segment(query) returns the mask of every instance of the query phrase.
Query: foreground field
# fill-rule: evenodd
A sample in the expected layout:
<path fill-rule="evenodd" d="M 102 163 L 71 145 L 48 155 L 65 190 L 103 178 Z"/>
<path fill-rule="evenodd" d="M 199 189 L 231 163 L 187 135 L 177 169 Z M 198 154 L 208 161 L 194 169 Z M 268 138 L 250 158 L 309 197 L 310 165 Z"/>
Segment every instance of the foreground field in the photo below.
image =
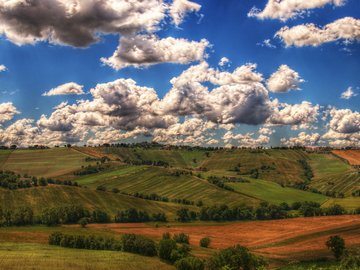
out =
<path fill-rule="evenodd" d="M 111 270 L 115 269 L 120 270 L 173 270 L 175 268 L 156 259 L 122 252 L 104 251 L 80 250 L 75 250 L 51 246 L 39 244 L 19 243 L 12 243 L 0 242 L 0 269 L 13 270 L 62 270 L 66 269 L 77 270 Z"/>

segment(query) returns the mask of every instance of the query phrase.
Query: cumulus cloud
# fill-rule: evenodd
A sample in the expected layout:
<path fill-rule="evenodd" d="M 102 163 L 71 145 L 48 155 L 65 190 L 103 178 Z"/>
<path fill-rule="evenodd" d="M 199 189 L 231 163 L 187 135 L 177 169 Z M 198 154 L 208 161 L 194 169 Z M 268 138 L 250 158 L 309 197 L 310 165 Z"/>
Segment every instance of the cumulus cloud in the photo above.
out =
<path fill-rule="evenodd" d="M 360 131 L 360 113 L 355 111 L 356 112 L 354 112 L 349 109 L 337 109 L 333 108 L 330 112 L 331 119 L 329 123 L 329 126 L 332 131 L 339 133 L 344 133 L 346 134 L 351 133 L 355 133 Z"/>
<path fill-rule="evenodd" d="M 321 134 L 317 133 L 308 134 L 304 132 L 300 132 L 297 137 L 288 138 L 282 138 L 281 141 L 282 145 L 289 146 L 287 147 L 302 146 L 312 146 L 317 145 L 317 144 L 321 138 Z"/>
<path fill-rule="evenodd" d="M 171 6 L 170 7 L 170 14 L 175 24 L 176 25 L 180 25 L 183 20 L 184 16 L 189 12 L 196 12 L 200 10 L 201 9 L 201 5 L 197 4 L 197 3 L 186 0 L 174 0 Z"/>
<path fill-rule="evenodd" d="M 156 30 L 159 24 L 165 18 L 167 6 L 160 0 L 149 0 L 145 1 L 139 0 L 130 1 L 124 0 L 16 0 L 12 1 L 4 0 L 0 0 L 0 34 L 4 35 L 10 41 L 18 45 L 31 44 L 38 42 L 47 41 L 54 44 L 63 44 L 78 47 L 86 47 L 91 44 L 99 41 L 99 34 L 129 34 L 144 31 L 152 32 Z"/>
<path fill-rule="evenodd" d="M 267 81 L 267 86 L 270 91 L 277 93 L 283 93 L 288 92 L 291 90 L 300 90 L 300 84 L 304 82 L 304 81 L 297 72 L 292 69 L 286 65 L 281 65 L 276 72 L 272 74 L 270 78 Z"/>
<path fill-rule="evenodd" d="M 335 6 L 340 6 L 344 4 L 346 0 L 286 0 L 269 0 L 265 7 L 262 11 L 254 7 L 248 14 L 249 17 L 255 17 L 259 19 L 278 19 L 282 21 L 285 21 L 291 18 L 297 17 L 312 9 L 319 8 L 323 7 L 323 6 L 331 4 Z"/>
<path fill-rule="evenodd" d="M 232 146 L 234 141 L 235 141 L 237 146 L 244 147 L 252 147 L 250 148 L 256 147 L 263 146 L 269 143 L 270 141 L 270 137 L 262 134 L 260 135 L 256 138 L 253 133 L 239 134 L 234 135 L 232 131 L 229 131 L 225 133 L 225 134 L 222 138 L 224 141 L 228 146 Z"/>
<path fill-rule="evenodd" d="M 284 43 L 286 47 L 293 46 L 299 47 L 308 46 L 318 46 L 322 44 L 339 40 L 358 41 L 360 40 L 360 20 L 350 17 L 345 17 L 337 20 L 320 28 L 313 24 L 304 24 L 295 26 L 291 28 L 287 27 L 287 26 L 280 29 L 275 35 L 275 36 L 280 38 Z"/>
<path fill-rule="evenodd" d="M 59 86 L 50 90 L 49 91 L 42 94 L 43 96 L 47 96 L 66 95 L 80 95 L 84 94 L 83 87 L 83 86 L 73 82 L 71 82 Z"/>
<path fill-rule="evenodd" d="M 226 57 L 222 57 L 219 62 L 218 65 L 221 67 L 223 67 L 229 64 L 230 62 L 230 60 Z"/>
<path fill-rule="evenodd" d="M 5 65 L 0 65 L 0 72 L 3 72 L 7 70 L 7 69 Z"/>
<path fill-rule="evenodd" d="M 11 120 L 16 114 L 20 114 L 19 113 L 16 108 L 11 102 L 6 102 L 8 103 L 1 103 L 0 106 L 0 124 Z"/>
<path fill-rule="evenodd" d="M 179 39 L 171 37 L 160 39 L 154 35 L 135 35 L 137 36 L 123 37 L 120 40 L 120 45 L 111 57 L 107 59 L 102 57 L 102 62 L 117 70 L 130 66 L 138 67 L 142 67 L 165 62 L 169 63 L 186 64 L 195 61 L 202 61 L 206 56 L 205 51 L 209 44 L 209 42 L 204 39 L 198 42 L 185 39 Z"/>
<path fill-rule="evenodd" d="M 280 103 L 274 99 L 273 104 L 275 107 L 274 112 L 268 120 L 269 124 L 278 125 L 288 125 L 292 126 L 292 129 L 306 128 L 310 128 L 313 123 L 317 122 L 319 114 L 320 106 L 318 105 L 312 105 L 310 102 L 304 101 L 301 103 L 292 105 L 284 103 Z"/>
<path fill-rule="evenodd" d="M 346 90 L 342 93 L 340 97 L 341 99 L 345 99 L 347 100 L 358 95 L 358 94 L 353 91 L 352 87 L 348 87 L 347 90 Z"/>

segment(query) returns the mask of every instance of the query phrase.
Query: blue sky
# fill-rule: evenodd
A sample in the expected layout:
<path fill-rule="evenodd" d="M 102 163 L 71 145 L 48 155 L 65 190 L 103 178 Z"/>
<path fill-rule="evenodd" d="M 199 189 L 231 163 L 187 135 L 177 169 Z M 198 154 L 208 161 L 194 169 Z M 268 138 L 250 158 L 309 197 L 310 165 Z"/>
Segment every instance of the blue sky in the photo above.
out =
<path fill-rule="evenodd" d="M 301 91 L 291 91 L 284 93 L 269 93 L 271 99 L 277 98 L 283 103 L 296 104 L 306 101 L 323 106 L 331 105 L 339 109 L 349 109 L 353 112 L 359 111 L 360 97 L 356 92 L 360 92 L 360 46 L 356 39 L 345 45 L 343 38 L 317 46 L 285 47 L 280 38 L 274 38 L 274 34 L 284 26 L 293 27 L 301 24 L 312 23 L 320 27 L 345 17 L 359 18 L 360 6 L 357 0 L 347 0 L 343 6 L 335 7 L 332 3 L 319 8 L 306 10 L 310 13 L 284 21 L 276 19 L 258 19 L 247 15 L 253 6 L 263 10 L 268 1 L 264 0 L 251 1 L 247 0 L 195 0 L 201 7 L 200 11 L 188 13 L 181 25 L 175 26 L 168 17 L 164 19 L 157 34 L 159 38 L 184 38 L 190 41 L 199 41 L 205 38 L 211 45 L 206 50 L 207 56 L 205 60 L 211 67 L 219 68 L 218 63 L 223 56 L 230 60 L 230 65 L 219 69 L 231 71 L 247 63 L 257 63 L 256 71 L 262 74 L 265 82 L 281 65 L 286 65 L 298 73 L 305 82 L 300 85 Z M 41 96 L 44 92 L 71 81 L 83 86 L 86 92 L 100 83 L 111 82 L 121 78 L 132 78 L 138 85 L 154 88 L 161 100 L 172 87 L 170 79 L 176 77 L 191 66 L 196 65 L 198 60 L 187 64 L 163 63 L 141 68 L 132 67 L 116 70 L 100 62 L 100 57 L 111 57 L 119 44 L 119 38 L 122 34 L 102 34 L 102 40 L 85 48 L 77 48 L 73 46 L 50 43 L 46 40 L 32 44 L 15 45 L 4 33 L 0 39 L 0 65 L 6 66 L 7 70 L 0 73 L 0 103 L 11 102 L 22 114 L 16 114 L 13 119 L 3 124 L 4 128 L 23 118 L 39 119 L 42 114 L 49 116 L 53 111 L 53 107 L 64 101 L 74 103 L 79 99 L 92 99 L 90 94 L 78 96 L 71 95 Z M 291 126 L 278 127 L 276 134 L 271 139 L 271 143 L 278 144 L 281 137 L 288 132 L 292 135 L 299 133 L 290 131 Z M 233 132 L 247 132 L 258 129 L 260 125 L 250 126 L 238 124 Z M 349 99 L 341 99 L 339 95 L 351 86 L 355 95 Z M 270 39 L 273 48 L 261 45 L 265 39 Z"/>

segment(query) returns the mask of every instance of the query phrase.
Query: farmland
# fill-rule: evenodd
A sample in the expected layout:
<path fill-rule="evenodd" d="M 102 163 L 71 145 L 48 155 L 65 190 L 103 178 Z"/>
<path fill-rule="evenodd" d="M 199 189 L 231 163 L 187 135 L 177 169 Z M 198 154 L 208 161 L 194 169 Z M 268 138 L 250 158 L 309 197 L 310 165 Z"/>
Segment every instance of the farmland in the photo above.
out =
<path fill-rule="evenodd" d="M 338 156 L 348 161 L 350 165 L 360 165 L 360 150 L 334 150 L 333 153 Z"/>
<path fill-rule="evenodd" d="M 341 235 L 350 249 L 360 247 L 360 216 L 356 215 L 325 216 L 327 209 L 339 205 L 349 213 L 355 213 L 360 205 L 360 198 L 352 194 L 360 188 L 360 175 L 357 169 L 342 157 L 329 153 L 313 153 L 298 149 L 190 149 L 134 146 L 136 147 L 82 147 L 27 150 L 0 150 L 0 170 L 12 171 L 19 175 L 19 181 L 33 181 L 29 176 L 52 178 L 58 181 L 18 188 L 0 188 L 1 209 L 13 211 L 25 207 L 31 208 L 34 215 L 34 225 L 26 227 L 0 227 L 0 269 L 53 269 L 138 269 L 142 270 L 163 269 L 176 269 L 171 265 L 156 258 L 150 258 L 124 252 L 109 251 L 77 250 L 47 245 L 49 235 L 57 231 L 80 234 L 120 238 L 125 232 L 143 235 L 158 242 L 166 231 L 172 234 L 184 233 L 190 235 L 191 254 L 205 259 L 218 250 L 238 244 L 248 247 L 252 253 L 266 257 L 272 269 L 303 269 L 293 267 L 306 267 L 306 261 L 324 258 L 331 261 L 323 262 L 330 269 L 335 265 L 324 243 L 331 235 Z M 132 208 L 150 214 L 165 213 L 168 222 L 125 223 L 89 224 L 83 229 L 77 224 L 64 224 L 52 227 L 43 226 L 39 221 L 44 209 L 75 205 L 91 211 L 100 210 L 108 214 L 112 223 L 118 213 Z M 221 219 L 221 213 L 213 219 L 200 219 L 200 212 L 208 207 L 212 212 L 218 205 L 226 205 L 229 211 L 243 211 L 241 207 L 246 206 L 251 213 L 250 217 L 239 219 Z M 279 206 L 315 202 L 324 216 L 304 218 L 299 209 L 280 210 Z M 258 213 L 265 202 L 265 207 L 287 214 L 275 220 L 266 215 L 262 220 Z M 184 223 L 179 220 L 178 211 L 186 209 L 199 216 Z M 212 241 L 209 249 L 199 248 L 199 239 L 209 237 Z M 286 265 L 294 261 L 303 262 L 296 266 Z M 101 170 L 86 172 L 87 168 L 101 168 Z M 15 263 L 20 252 L 23 256 L 19 263 Z M 73 181 L 71 185 L 64 183 L 69 180 Z M 86 173 L 78 174 L 82 170 Z"/>

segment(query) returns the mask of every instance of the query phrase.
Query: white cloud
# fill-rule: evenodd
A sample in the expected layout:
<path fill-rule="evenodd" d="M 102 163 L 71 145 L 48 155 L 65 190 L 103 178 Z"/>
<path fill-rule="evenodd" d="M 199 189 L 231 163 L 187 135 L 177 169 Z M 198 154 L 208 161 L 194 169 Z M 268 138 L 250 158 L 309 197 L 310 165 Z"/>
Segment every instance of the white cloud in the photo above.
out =
<path fill-rule="evenodd" d="M 227 57 L 222 57 L 219 62 L 218 64 L 220 67 L 224 67 L 225 65 L 229 65 L 230 61 Z"/>
<path fill-rule="evenodd" d="M 347 90 L 346 90 L 342 93 L 340 97 L 341 99 L 345 99 L 347 100 L 358 95 L 358 94 L 353 91 L 352 87 L 348 87 Z"/>
<path fill-rule="evenodd" d="M 16 114 L 20 114 L 19 113 L 16 108 L 11 102 L 6 102 L 8 103 L 1 103 L 0 106 L 0 124 L 11 120 Z"/>
<path fill-rule="evenodd" d="M 278 19 L 282 21 L 285 21 L 291 18 L 294 18 L 304 14 L 305 12 L 316 8 L 320 8 L 326 5 L 332 4 L 335 6 L 340 6 L 345 4 L 345 0 L 269 0 L 265 7 L 262 11 L 254 7 L 248 14 L 249 17 L 256 17 L 259 19 Z"/>
<path fill-rule="evenodd" d="M 258 46 L 265 47 L 273 49 L 277 48 L 276 45 L 272 44 L 270 39 L 265 39 L 265 40 L 259 43 L 257 43 Z"/>
<path fill-rule="evenodd" d="M 232 131 L 229 131 L 225 133 L 225 134 L 222 138 L 226 144 L 230 146 L 234 145 L 232 141 L 236 141 L 236 145 L 240 146 L 241 147 L 250 147 L 252 148 L 267 145 L 270 141 L 270 137 L 262 134 L 260 135 L 256 138 L 253 133 L 239 134 L 234 135 Z"/>
<path fill-rule="evenodd" d="M 49 91 L 42 94 L 43 96 L 47 96 L 66 95 L 80 95 L 84 94 L 83 87 L 83 86 L 73 82 L 71 82 L 59 86 L 50 90 Z"/>
<path fill-rule="evenodd" d="M 297 72 L 293 70 L 289 67 L 286 65 L 281 65 L 277 71 L 271 75 L 267 82 L 267 86 L 270 91 L 277 93 L 283 93 L 287 92 L 291 90 L 300 90 L 300 84 L 304 82 L 304 81 Z"/>
<path fill-rule="evenodd" d="M 308 134 L 304 132 L 300 132 L 297 137 L 287 138 L 282 138 L 281 141 L 282 144 L 289 147 L 300 146 L 312 146 L 317 145 L 317 144 L 321 138 L 321 134 L 317 133 Z"/>
<path fill-rule="evenodd" d="M 189 12 L 196 12 L 200 10 L 201 9 L 201 5 L 197 4 L 197 3 L 186 0 L 174 0 L 171 6 L 170 7 L 170 14 L 176 26 L 180 25 L 183 20 L 185 15 Z"/>
<path fill-rule="evenodd" d="M 111 57 L 107 59 L 102 57 L 102 62 L 117 70 L 130 66 L 138 67 L 142 67 L 160 63 L 168 63 L 187 64 L 194 61 L 202 61 L 206 56 L 205 51 L 209 44 L 209 42 L 204 39 L 198 42 L 185 39 L 179 39 L 171 37 L 160 39 L 154 35 L 136 35 L 138 36 L 122 37 L 120 40 L 120 45 Z"/>
<path fill-rule="evenodd" d="M 124 0 L 15 0 L 11 1 L 5 0 L 0 0 L 0 34 L 4 35 L 10 41 L 18 45 L 33 44 L 37 42 L 46 41 L 55 44 L 63 44 L 78 47 L 86 47 L 91 44 L 99 41 L 99 34 L 124 34 L 135 33 L 141 31 L 153 32 L 157 29 L 160 22 L 165 18 L 167 6 L 160 0 L 149 0 L 145 1 L 139 0 L 128 1 Z"/>
<path fill-rule="evenodd" d="M 0 65 L 0 72 L 3 72 L 7 70 L 7 69 L 5 65 Z"/>
<path fill-rule="evenodd" d="M 337 109 L 333 108 L 330 112 L 331 119 L 329 125 L 329 126 L 334 132 L 341 133 L 355 133 L 360 131 L 360 113 L 358 112 L 354 112 L 349 109 Z"/>
<path fill-rule="evenodd" d="M 342 39 L 351 41 L 360 40 L 360 20 L 350 17 L 344 17 L 346 18 L 339 19 L 321 28 L 318 27 L 313 24 L 304 24 L 295 26 L 291 28 L 287 27 L 287 26 L 280 29 L 274 36 L 278 37 L 285 43 L 286 47 L 293 46 L 299 47 L 308 46 L 317 46 L 321 45 L 325 43 L 331 42 Z"/>

